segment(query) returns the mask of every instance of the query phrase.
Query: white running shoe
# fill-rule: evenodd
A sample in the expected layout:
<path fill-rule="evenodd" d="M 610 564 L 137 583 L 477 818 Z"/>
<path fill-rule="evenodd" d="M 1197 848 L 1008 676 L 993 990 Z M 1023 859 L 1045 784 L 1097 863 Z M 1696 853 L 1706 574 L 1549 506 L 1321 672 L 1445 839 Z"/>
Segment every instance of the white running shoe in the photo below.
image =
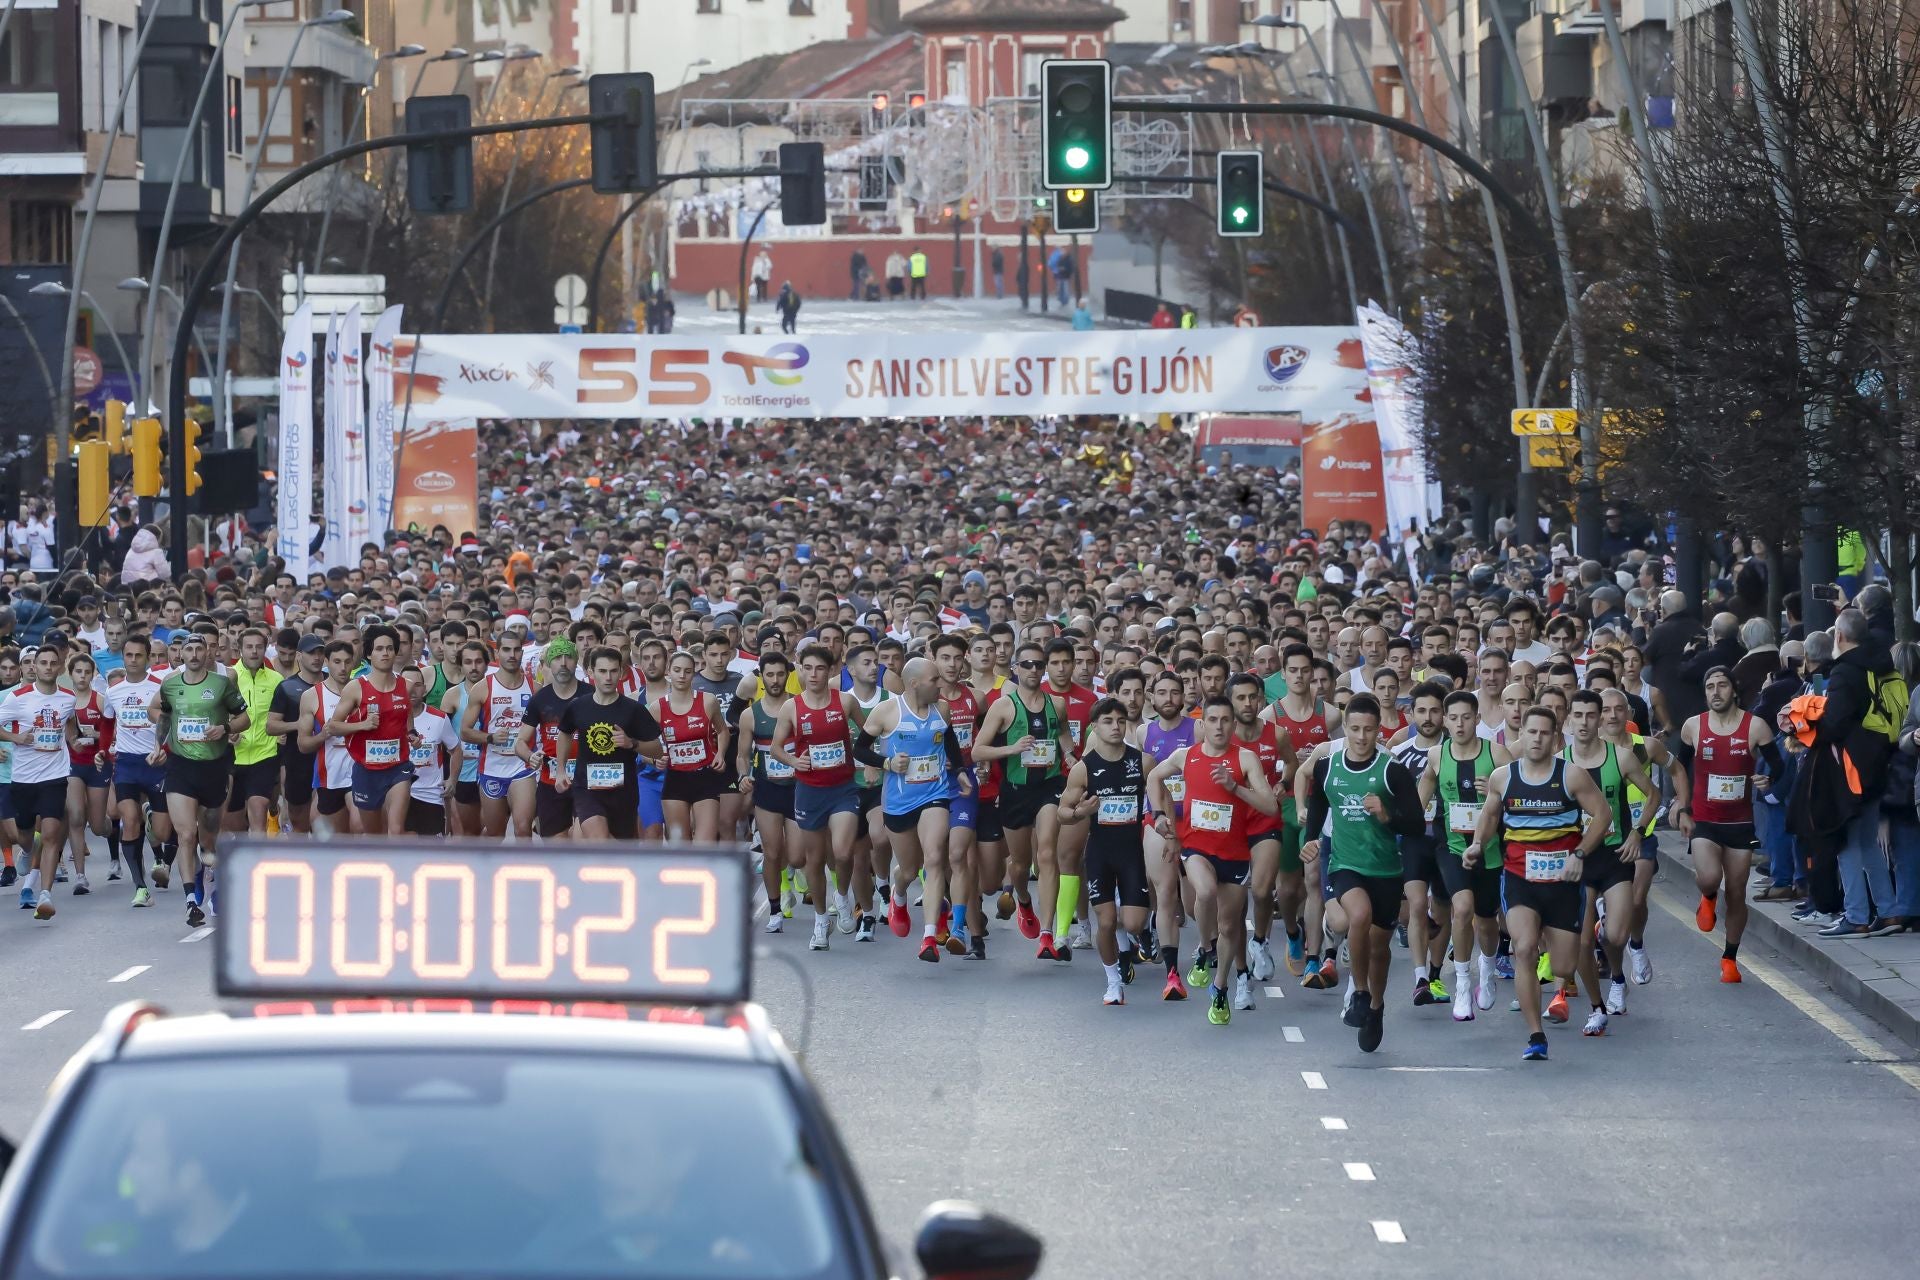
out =
<path fill-rule="evenodd" d="M 852 904 L 850 895 L 841 895 L 836 910 L 837 927 L 842 935 L 851 935 L 859 925 L 860 914 Z"/>
<path fill-rule="evenodd" d="M 1647 949 L 1643 946 L 1637 949 L 1628 947 L 1628 957 L 1631 976 L 1634 983 L 1644 985 L 1652 981 L 1654 974 L 1653 966 Z"/>
<path fill-rule="evenodd" d="M 1084 922 L 1076 921 L 1071 925 L 1068 935 L 1068 944 L 1072 949 L 1085 950 L 1092 948 L 1092 941 L 1088 930 Z"/>
<path fill-rule="evenodd" d="M 1103 1004 L 1107 1006 L 1119 1006 L 1125 1004 L 1124 986 L 1120 975 L 1117 970 L 1108 970 L 1105 994 L 1103 998 Z"/>
<path fill-rule="evenodd" d="M 72 892 L 76 896 L 91 894 L 90 882 L 85 873 L 75 875 Z"/>
<path fill-rule="evenodd" d="M 829 918 L 824 915 L 816 915 L 814 919 L 812 937 L 810 943 L 810 950 L 817 951 L 825 951 L 829 949 L 830 926 Z"/>
<path fill-rule="evenodd" d="M 1626 983 L 1617 980 L 1608 984 L 1608 990 L 1605 999 L 1605 1012 L 1610 1015 L 1620 1015 L 1626 1012 Z"/>
<path fill-rule="evenodd" d="M 1254 981 L 1267 982 L 1273 977 L 1275 970 L 1270 944 L 1250 939 L 1247 945 L 1249 968 Z"/>
<path fill-rule="evenodd" d="M 770 913 L 767 917 L 763 929 L 765 934 L 777 934 L 782 932 L 783 924 L 783 917 L 777 913 Z"/>
<path fill-rule="evenodd" d="M 1248 973 L 1244 972 L 1235 978 L 1233 1001 L 1233 1009 L 1243 1011 L 1251 1011 L 1255 1008 L 1251 977 Z"/>
<path fill-rule="evenodd" d="M 1493 957 L 1481 955 L 1476 958 L 1477 990 L 1476 1003 L 1479 1010 L 1488 1012 L 1495 1004 L 1498 976 Z"/>
<path fill-rule="evenodd" d="M 1596 1009 L 1591 1012 L 1582 1032 L 1583 1036 L 1594 1037 L 1602 1036 L 1606 1034 L 1608 1023 L 1608 1015 L 1604 1009 Z"/>

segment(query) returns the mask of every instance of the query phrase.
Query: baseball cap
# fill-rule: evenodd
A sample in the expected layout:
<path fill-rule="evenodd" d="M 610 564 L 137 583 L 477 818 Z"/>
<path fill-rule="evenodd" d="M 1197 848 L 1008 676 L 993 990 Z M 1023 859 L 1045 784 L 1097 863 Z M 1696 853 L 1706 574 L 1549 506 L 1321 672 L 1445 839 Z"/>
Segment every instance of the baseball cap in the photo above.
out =
<path fill-rule="evenodd" d="M 297 646 L 297 651 L 301 653 L 310 653 L 323 651 L 326 647 L 327 642 L 321 637 L 315 634 L 308 634 L 300 639 Z"/>

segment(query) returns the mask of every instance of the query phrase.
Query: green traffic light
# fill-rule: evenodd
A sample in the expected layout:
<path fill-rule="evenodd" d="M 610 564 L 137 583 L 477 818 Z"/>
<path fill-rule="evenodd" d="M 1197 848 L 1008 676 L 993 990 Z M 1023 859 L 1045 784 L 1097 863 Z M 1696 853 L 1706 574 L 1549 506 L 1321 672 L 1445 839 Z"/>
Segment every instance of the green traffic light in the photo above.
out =
<path fill-rule="evenodd" d="M 1091 164 L 1092 154 L 1087 147 L 1080 145 L 1071 145 L 1064 150 L 1062 157 L 1064 164 L 1070 169 L 1076 171 L 1083 171 Z"/>
<path fill-rule="evenodd" d="M 1249 210 L 1244 206 L 1235 206 L 1231 212 L 1231 216 L 1236 223 L 1243 224 L 1247 221 L 1250 215 Z"/>

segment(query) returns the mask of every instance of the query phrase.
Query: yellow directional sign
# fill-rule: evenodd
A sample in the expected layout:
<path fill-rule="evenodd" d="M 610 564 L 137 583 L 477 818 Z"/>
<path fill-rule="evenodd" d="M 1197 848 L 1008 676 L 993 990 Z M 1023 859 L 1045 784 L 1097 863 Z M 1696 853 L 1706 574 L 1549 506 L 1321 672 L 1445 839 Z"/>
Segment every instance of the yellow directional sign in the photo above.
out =
<path fill-rule="evenodd" d="M 1564 468 L 1576 465 L 1579 455 L 1578 440 L 1554 435 L 1527 436 L 1528 457 L 1534 468 Z"/>
<path fill-rule="evenodd" d="M 1513 409 L 1511 416 L 1511 430 L 1513 435 L 1523 437 L 1542 437 L 1575 435 L 1578 429 L 1578 412 L 1572 409 L 1550 408 Z"/>

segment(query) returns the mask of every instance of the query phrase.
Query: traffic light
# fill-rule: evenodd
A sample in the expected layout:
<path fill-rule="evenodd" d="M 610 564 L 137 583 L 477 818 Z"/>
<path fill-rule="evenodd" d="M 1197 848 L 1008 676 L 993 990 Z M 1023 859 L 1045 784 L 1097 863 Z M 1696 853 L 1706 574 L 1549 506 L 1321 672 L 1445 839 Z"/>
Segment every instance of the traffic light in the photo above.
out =
<path fill-rule="evenodd" d="M 133 465 L 133 486 L 136 496 L 154 498 L 160 493 L 163 486 L 162 421 L 155 417 L 144 417 L 134 420 L 131 431 L 131 449 Z"/>
<path fill-rule="evenodd" d="M 190 496 L 198 492 L 201 485 L 200 467 L 202 460 L 202 453 L 199 443 L 203 428 L 199 423 L 190 421 L 185 424 L 184 436 L 185 444 L 184 456 L 186 481 L 185 486 L 186 494 Z"/>
<path fill-rule="evenodd" d="M 107 517 L 111 488 L 109 477 L 109 448 L 103 441 L 82 442 L 76 449 L 79 525 L 85 529 L 104 525 Z"/>
<path fill-rule="evenodd" d="M 1231 237 L 1257 237 L 1263 233 L 1264 209 L 1263 154 L 1256 151 L 1221 151 L 1217 159 L 1217 204 L 1218 234 Z"/>
<path fill-rule="evenodd" d="M 102 438 L 111 455 L 119 455 L 126 452 L 125 428 L 125 414 L 127 406 L 122 402 L 110 399 L 106 402 L 103 420 Z"/>
<path fill-rule="evenodd" d="M 877 91 L 869 94 L 867 121 L 867 130 L 870 134 L 883 132 L 888 127 L 888 113 L 891 97 L 885 92 Z"/>
<path fill-rule="evenodd" d="M 1042 136 L 1043 158 L 1042 186 L 1048 189 L 1104 189 L 1112 185 L 1111 146 L 1112 131 L 1111 66 L 1105 60 L 1048 60 L 1042 62 Z"/>
<path fill-rule="evenodd" d="M 780 144 L 778 154 L 780 172 L 780 202 L 782 222 L 787 226 L 824 225 L 827 221 L 825 186 L 824 148 L 821 142 L 785 142 Z"/>
<path fill-rule="evenodd" d="M 925 90 L 914 90 L 907 93 L 907 125 L 912 126 L 925 125 L 927 97 Z"/>
<path fill-rule="evenodd" d="M 1056 231 L 1065 234 L 1091 234 L 1099 231 L 1099 215 L 1096 194 L 1092 191 L 1080 188 L 1072 188 L 1053 192 L 1053 221 Z"/>
<path fill-rule="evenodd" d="M 460 137 L 407 145 L 409 207 L 415 211 L 432 214 L 461 213 L 471 209 L 473 202 L 473 165 L 472 138 Z M 437 133 L 465 129 L 471 124 L 471 100 L 463 94 L 410 97 L 406 102 L 405 128 L 407 133 Z"/>
<path fill-rule="evenodd" d="M 604 194 L 651 190 L 657 183 L 657 128 L 654 81 L 651 72 L 601 73 L 588 77 L 588 108 L 596 116 L 620 112 L 620 118 L 591 123 L 590 132 L 593 190 Z"/>

